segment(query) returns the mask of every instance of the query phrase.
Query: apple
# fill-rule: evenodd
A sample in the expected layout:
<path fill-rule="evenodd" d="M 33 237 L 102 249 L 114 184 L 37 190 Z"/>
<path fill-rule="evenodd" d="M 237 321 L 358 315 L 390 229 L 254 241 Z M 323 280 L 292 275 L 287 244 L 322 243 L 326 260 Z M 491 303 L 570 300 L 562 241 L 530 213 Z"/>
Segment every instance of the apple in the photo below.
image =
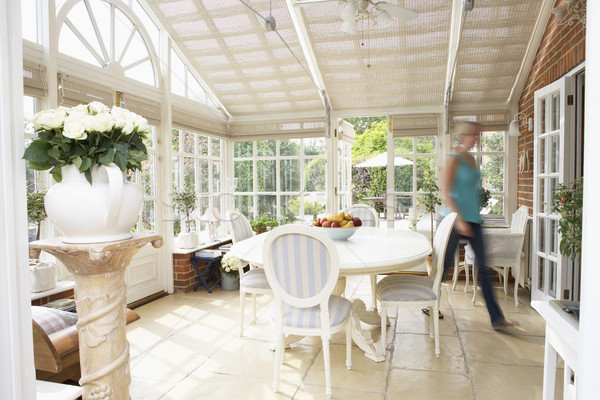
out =
<path fill-rule="evenodd" d="M 359 217 L 354 217 L 353 220 L 354 226 L 357 227 L 362 226 L 362 222 Z"/>
<path fill-rule="evenodd" d="M 329 218 L 323 217 L 319 220 L 321 220 L 321 224 L 322 224 L 327 221 L 329 220 L 327 219 Z"/>
<path fill-rule="evenodd" d="M 327 228 L 331 227 L 332 223 L 329 221 L 327 220 L 321 223 L 321 225 L 322 227 Z"/>
<path fill-rule="evenodd" d="M 313 224 L 315 226 L 321 226 L 321 221 L 318 217 L 317 220 L 316 218 Z"/>
<path fill-rule="evenodd" d="M 335 221 L 331 223 L 331 227 L 334 228 L 340 228 L 341 226 L 339 222 Z"/>

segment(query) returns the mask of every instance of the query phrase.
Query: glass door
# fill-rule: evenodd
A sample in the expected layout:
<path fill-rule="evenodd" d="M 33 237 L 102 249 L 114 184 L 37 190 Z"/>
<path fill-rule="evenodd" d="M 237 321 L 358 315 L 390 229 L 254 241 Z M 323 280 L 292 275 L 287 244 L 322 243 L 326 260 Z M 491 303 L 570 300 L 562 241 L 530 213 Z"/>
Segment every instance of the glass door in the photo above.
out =
<path fill-rule="evenodd" d="M 567 106 L 567 100 L 571 90 L 571 77 L 563 78 L 535 92 L 534 113 L 535 117 L 534 150 L 533 212 L 534 220 L 533 224 L 532 275 L 532 300 L 562 299 L 570 295 L 563 290 L 570 287 L 567 260 L 559 252 L 558 214 L 552 210 L 554 192 L 558 184 L 567 181 L 572 174 L 569 165 L 570 146 L 566 136 L 572 132 L 571 121 L 571 107 Z"/>

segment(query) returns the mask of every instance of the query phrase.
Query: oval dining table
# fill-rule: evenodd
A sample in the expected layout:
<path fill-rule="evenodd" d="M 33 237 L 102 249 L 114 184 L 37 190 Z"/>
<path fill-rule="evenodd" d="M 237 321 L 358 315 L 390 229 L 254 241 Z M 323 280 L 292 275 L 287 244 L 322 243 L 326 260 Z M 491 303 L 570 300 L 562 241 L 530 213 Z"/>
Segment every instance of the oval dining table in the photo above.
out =
<path fill-rule="evenodd" d="M 334 294 L 343 295 L 345 290 L 345 281 L 347 276 L 384 274 L 405 271 L 421 265 L 426 262 L 426 257 L 431 254 L 432 250 L 430 242 L 423 234 L 410 230 L 404 230 L 382 227 L 360 227 L 352 237 L 345 241 L 335 241 L 339 257 L 340 269 L 340 274 Z M 364 351 L 367 357 L 377 362 L 385 361 L 385 350 L 378 341 L 374 342 L 369 332 L 361 328 L 360 321 L 373 325 L 378 325 L 381 321 L 377 311 L 367 311 L 362 299 L 353 299 L 352 337 L 355 343 Z M 251 264 L 262 267 L 263 263 L 263 243 L 268 233 L 264 233 L 233 244 L 230 250 L 230 254 Z M 324 229 L 344 229 L 342 228 L 320 228 Z"/>

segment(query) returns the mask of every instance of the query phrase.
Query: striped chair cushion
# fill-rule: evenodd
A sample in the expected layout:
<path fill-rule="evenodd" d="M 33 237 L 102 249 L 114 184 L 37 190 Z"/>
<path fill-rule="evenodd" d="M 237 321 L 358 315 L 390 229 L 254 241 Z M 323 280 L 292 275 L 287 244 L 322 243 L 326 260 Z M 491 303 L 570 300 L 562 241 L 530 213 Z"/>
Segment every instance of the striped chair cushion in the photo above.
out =
<path fill-rule="evenodd" d="M 251 226 L 249 222 L 243 215 L 239 214 L 235 214 L 231 216 L 232 220 L 232 228 L 233 232 L 232 233 L 235 238 L 237 242 L 244 240 L 253 236 L 253 232 Z"/>
<path fill-rule="evenodd" d="M 320 328 L 320 308 L 318 305 L 310 308 L 298 308 L 283 304 L 284 309 L 283 326 L 299 328 Z M 337 296 L 332 295 L 329 300 L 329 309 L 330 325 L 334 326 L 346 320 L 350 315 L 352 308 L 352 303 L 347 299 Z M 275 320 L 275 303 L 271 308 L 272 319 Z"/>
<path fill-rule="evenodd" d="M 375 227 L 376 225 L 375 217 L 370 209 L 365 208 L 361 207 L 357 207 L 353 208 L 348 208 L 347 213 L 355 217 L 361 218 L 362 226 L 368 226 Z"/>
<path fill-rule="evenodd" d="M 240 282 L 240 286 L 243 288 L 266 288 L 264 289 L 270 288 L 269 284 L 268 284 L 264 269 L 260 268 L 255 268 L 246 273 L 245 273 L 243 278 Z"/>
<path fill-rule="evenodd" d="M 437 298 L 436 294 L 432 291 L 433 280 L 423 276 L 411 275 L 391 275 L 381 280 L 377 285 L 376 290 L 379 297 L 382 301 L 416 301 L 433 300 Z"/>

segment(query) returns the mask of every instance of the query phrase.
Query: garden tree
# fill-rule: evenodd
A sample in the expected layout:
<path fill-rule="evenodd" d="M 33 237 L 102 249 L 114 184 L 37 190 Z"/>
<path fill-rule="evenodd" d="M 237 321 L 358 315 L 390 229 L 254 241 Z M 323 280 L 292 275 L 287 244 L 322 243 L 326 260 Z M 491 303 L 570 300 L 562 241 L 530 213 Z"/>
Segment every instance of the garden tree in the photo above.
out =
<path fill-rule="evenodd" d="M 491 156 L 483 156 L 481 162 L 482 164 L 481 171 L 483 179 L 483 186 L 490 191 L 503 191 L 504 167 L 504 156 L 489 155 Z M 481 149 L 485 151 L 504 151 L 504 132 L 488 132 L 481 137 Z M 503 214 L 503 205 L 500 203 L 496 203 L 490 206 L 490 214 Z M 499 200 L 501 200 L 496 196 L 492 196 Z"/>
<path fill-rule="evenodd" d="M 369 127 L 361 134 L 356 134 L 352 149 L 352 164 L 354 165 L 368 159 L 387 151 L 387 120 L 383 117 L 379 117 L 370 122 Z M 361 202 L 362 198 L 367 197 L 375 197 L 379 196 L 381 192 L 386 190 L 386 167 L 352 168 L 352 169 L 352 182 L 357 202 Z M 351 119 L 345 119 L 350 122 Z"/>
<path fill-rule="evenodd" d="M 363 134 L 367 129 L 370 129 L 372 124 L 377 123 L 382 121 L 386 121 L 386 116 L 379 116 L 377 117 L 362 117 L 344 118 L 344 120 L 348 122 L 354 126 L 354 132 L 356 136 Z"/>

